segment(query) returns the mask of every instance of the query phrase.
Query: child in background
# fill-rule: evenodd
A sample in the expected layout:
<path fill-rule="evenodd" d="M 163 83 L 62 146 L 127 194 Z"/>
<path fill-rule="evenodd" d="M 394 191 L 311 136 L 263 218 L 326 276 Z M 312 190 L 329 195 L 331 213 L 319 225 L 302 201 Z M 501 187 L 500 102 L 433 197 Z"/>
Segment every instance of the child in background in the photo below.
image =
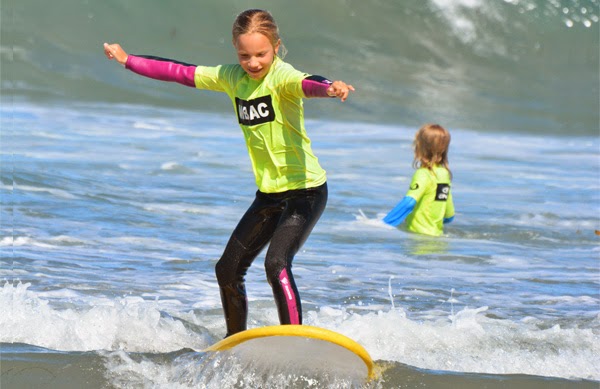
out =
<path fill-rule="evenodd" d="M 258 190 L 252 203 L 235 228 L 216 267 L 216 275 L 220 289 L 228 336 L 246 329 L 248 310 L 245 282 L 245 276 L 254 259 L 268 246 L 265 261 L 267 279 L 272 288 L 281 324 L 302 324 L 301 300 L 292 273 L 292 260 L 307 239 L 325 208 L 328 195 L 325 170 L 321 167 L 311 148 L 311 142 L 305 130 L 302 98 L 336 97 L 344 102 L 354 88 L 342 81 L 330 81 L 323 77 L 298 71 L 278 56 L 279 48 L 283 49 L 277 25 L 268 11 L 250 8 L 237 16 L 232 29 L 232 42 L 238 57 L 238 63 L 218 66 L 198 66 L 158 57 L 127 54 L 119 44 L 104 44 L 105 55 L 137 74 L 159 80 L 179 83 L 190 87 L 228 93 L 246 142 Z M 232 191 L 237 186 L 232 182 Z"/>
<path fill-rule="evenodd" d="M 417 131 L 413 144 L 414 150 L 414 156 L 413 167 L 417 169 L 412 179 L 410 187 L 402 201 L 384 218 L 384 222 L 393 226 L 399 226 L 406 218 L 406 226 L 409 231 L 427 235 L 438 236 L 443 233 L 443 225 L 452 221 L 454 217 L 454 208 L 451 191 L 451 182 L 452 176 L 448 162 L 448 152 L 450 141 L 450 135 L 448 131 L 438 124 L 426 124 Z"/>

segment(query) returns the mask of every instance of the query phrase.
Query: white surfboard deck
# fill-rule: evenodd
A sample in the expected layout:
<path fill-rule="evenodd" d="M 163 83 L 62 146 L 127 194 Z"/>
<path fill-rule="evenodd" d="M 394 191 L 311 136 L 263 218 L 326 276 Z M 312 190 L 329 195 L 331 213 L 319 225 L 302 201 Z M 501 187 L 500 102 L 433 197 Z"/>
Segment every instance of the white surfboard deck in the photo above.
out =
<path fill-rule="evenodd" d="M 330 330 L 318 327 L 305 325 L 276 325 L 256 328 L 237 333 L 218 342 L 202 351 L 209 352 L 218 352 L 232 349 L 256 361 L 261 359 L 267 364 L 286 364 L 296 368 L 301 367 L 324 368 L 336 370 L 349 369 L 354 374 L 362 374 L 369 379 L 375 378 L 374 364 L 367 350 L 351 338 Z"/>

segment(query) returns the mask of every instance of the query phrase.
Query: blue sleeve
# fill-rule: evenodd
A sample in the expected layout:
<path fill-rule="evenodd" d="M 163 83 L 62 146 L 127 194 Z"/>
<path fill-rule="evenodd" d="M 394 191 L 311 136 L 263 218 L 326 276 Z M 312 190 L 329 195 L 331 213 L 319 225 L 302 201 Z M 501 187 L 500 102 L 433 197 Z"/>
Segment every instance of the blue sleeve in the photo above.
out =
<path fill-rule="evenodd" d="M 393 226 L 397 226 L 413 211 L 416 204 L 416 200 L 409 196 L 405 196 L 388 214 L 383 220 L 386 223 Z"/>
<path fill-rule="evenodd" d="M 444 218 L 443 220 L 443 224 L 447 224 L 452 222 L 454 218 L 454 216 L 452 216 L 448 218 Z"/>

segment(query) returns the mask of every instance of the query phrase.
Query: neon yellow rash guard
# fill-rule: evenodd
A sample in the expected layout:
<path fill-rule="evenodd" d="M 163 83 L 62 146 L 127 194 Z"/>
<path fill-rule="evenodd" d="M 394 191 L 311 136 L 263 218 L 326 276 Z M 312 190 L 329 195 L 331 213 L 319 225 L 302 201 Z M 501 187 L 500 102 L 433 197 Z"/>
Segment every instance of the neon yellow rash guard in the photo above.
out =
<path fill-rule="evenodd" d="M 414 173 L 409 190 L 405 195 L 413 198 L 416 202 L 415 209 L 406 217 L 406 228 L 411 231 L 423 234 L 438 236 L 443 233 L 443 220 L 453 217 L 455 212 L 453 202 L 451 190 L 451 179 L 448 170 L 441 166 L 434 166 L 433 171 L 426 168 L 420 168 Z"/>
<path fill-rule="evenodd" d="M 194 80 L 196 88 L 224 92 L 230 97 L 245 139 L 257 185 L 262 193 L 277 193 L 290 190 L 317 187 L 326 182 L 326 172 L 321 167 L 311 148 L 311 142 L 307 135 L 304 124 L 302 80 L 310 75 L 297 70 L 276 56 L 268 74 L 261 80 L 251 79 L 239 64 L 213 66 L 198 66 L 195 71 Z"/>

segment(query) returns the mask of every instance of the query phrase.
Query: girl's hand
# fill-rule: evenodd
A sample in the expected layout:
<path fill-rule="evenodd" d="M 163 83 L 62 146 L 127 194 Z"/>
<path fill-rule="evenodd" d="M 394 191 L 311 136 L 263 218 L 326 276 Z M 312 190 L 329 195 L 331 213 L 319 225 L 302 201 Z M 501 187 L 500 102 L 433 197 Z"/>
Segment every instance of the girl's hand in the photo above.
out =
<path fill-rule="evenodd" d="M 112 44 L 104 43 L 104 52 L 107 58 L 111 60 L 114 59 L 124 67 L 128 57 L 128 54 L 123 50 L 119 44 Z"/>
<path fill-rule="evenodd" d="M 348 97 L 350 91 L 356 91 L 352 85 L 349 85 L 342 81 L 334 81 L 327 90 L 328 95 L 334 97 L 339 97 L 343 103 Z"/>

